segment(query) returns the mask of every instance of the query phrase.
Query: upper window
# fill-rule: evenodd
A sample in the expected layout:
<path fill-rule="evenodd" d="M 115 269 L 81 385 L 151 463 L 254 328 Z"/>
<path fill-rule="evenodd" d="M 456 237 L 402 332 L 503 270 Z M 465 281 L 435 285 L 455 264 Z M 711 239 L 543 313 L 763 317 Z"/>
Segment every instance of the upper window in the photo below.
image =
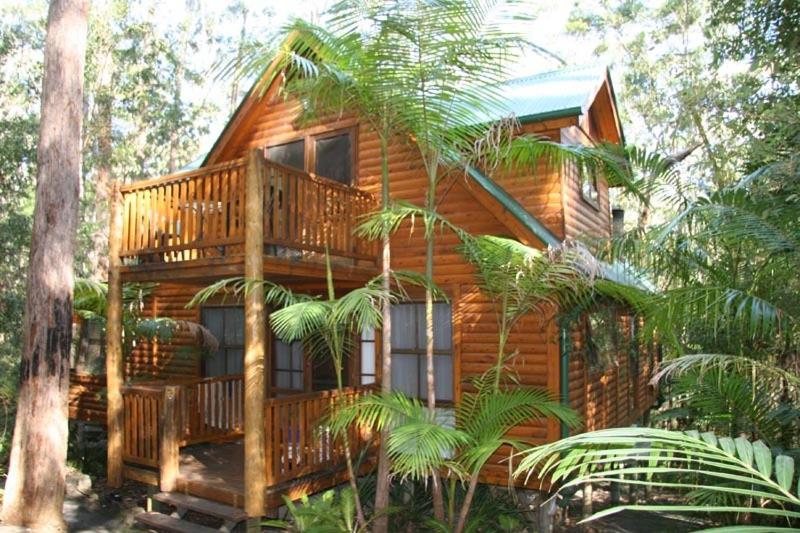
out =
<path fill-rule="evenodd" d="M 302 170 L 304 170 L 305 160 L 305 140 L 301 139 L 296 141 L 268 147 L 267 152 L 267 157 L 271 160 L 275 162 Z"/>
<path fill-rule="evenodd" d="M 596 208 L 599 208 L 599 195 L 597 175 L 596 170 L 581 164 L 578 168 L 578 173 L 580 178 L 581 194 L 584 200 L 586 201 Z"/>
<path fill-rule="evenodd" d="M 316 139 L 314 172 L 318 175 L 331 179 L 344 184 L 349 185 L 352 181 L 352 154 L 351 137 L 349 133 L 327 137 L 323 137 Z"/>
<path fill-rule="evenodd" d="M 393 305 L 391 309 L 392 331 L 392 387 L 403 392 L 407 395 L 423 399 L 427 398 L 426 331 L 425 303 L 410 303 Z M 434 328 L 434 363 L 435 391 L 437 400 L 452 401 L 454 397 L 453 382 L 452 320 L 450 304 L 436 303 L 433 310 Z"/>
<path fill-rule="evenodd" d="M 354 164 L 353 137 L 350 130 L 332 133 L 328 132 L 314 136 L 309 136 L 291 142 L 268 146 L 265 153 L 270 160 L 327 178 L 346 185 L 352 184 Z"/>

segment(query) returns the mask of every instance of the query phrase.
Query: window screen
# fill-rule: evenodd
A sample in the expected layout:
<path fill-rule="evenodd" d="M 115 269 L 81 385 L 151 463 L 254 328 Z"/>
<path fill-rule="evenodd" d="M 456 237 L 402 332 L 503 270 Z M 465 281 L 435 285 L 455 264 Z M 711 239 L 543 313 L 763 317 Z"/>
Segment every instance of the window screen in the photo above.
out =
<path fill-rule="evenodd" d="M 408 395 L 423 399 L 427 398 L 425 311 L 425 305 L 420 303 L 392 305 L 392 387 L 402 391 Z M 445 303 L 435 303 L 434 308 L 434 373 L 436 382 L 435 387 L 437 400 L 453 401 L 453 363 L 452 340 L 452 322 L 450 305 Z"/>
<path fill-rule="evenodd" d="M 271 146 L 267 148 L 267 157 L 272 161 L 301 170 L 305 170 L 305 141 L 301 139 L 299 140 L 283 144 Z"/>
<path fill-rule="evenodd" d="M 315 172 L 317 175 L 325 177 L 350 186 L 352 179 L 352 150 L 350 133 L 328 137 L 316 139 Z"/>
<path fill-rule="evenodd" d="M 219 349 L 204 360 L 204 375 L 209 377 L 243 374 L 244 332 L 244 312 L 243 307 L 210 307 L 202 309 L 202 324 L 209 329 L 219 342 Z"/>
<path fill-rule="evenodd" d="M 304 390 L 304 370 L 303 349 L 302 342 L 296 341 L 292 343 L 288 343 L 275 339 L 273 348 L 274 378 L 274 386 L 279 389 Z"/>

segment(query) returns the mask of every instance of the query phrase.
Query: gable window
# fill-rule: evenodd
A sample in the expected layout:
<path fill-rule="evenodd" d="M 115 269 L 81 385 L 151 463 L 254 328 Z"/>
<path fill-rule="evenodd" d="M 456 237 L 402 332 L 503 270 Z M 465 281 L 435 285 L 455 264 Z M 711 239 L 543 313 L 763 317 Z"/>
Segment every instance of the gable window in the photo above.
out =
<path fill-rule="evenodd" d="M 391 309 L 392 329 L 392 387 L 410 396 L 422 399 L 427 399 L 426 337 L 425 303 L 410 303 L 393 305 Z M 445 303 L 435 303 L 433 311 L 434 317 L 434 361 L 435 389 L 437 400 L 453 401 L 453 371 L 452 322 L 450 305 Z"/>
<path fill-rule="evenodd" d="M 315 139 L 315 163 L 314 170 L 315 174 L 325 177 L 346 185 L 350 185 L 352 181 L 352 154 L 351 137 L 349 133 L 345 133 L 332 136 L 324 137 L 319 137 Z"/>
<path fill-rule="evenodd" d="M 244 336 L 244 309 L 240 306 L 221 306 L 202 308 L 201 317 L 203 325 L 211 331 L 218 341 L 219 345 L 218 350 L 203 360 L 203 372 L 206 377 L 243 374 Z"/>
<path fill-rule="evenodd" d="M 267 157 L 274 162 L 302 170 L 305 170 L 305 139 L 299 139 L 299 140 L 287 143 L 271 146 L 267 148 Z"/>
<path fill-rule="evenodd" d="M 597 175 L 596 169 L 585 165 L 580 165 L 578 168 L 578 173 L 580 181 L 581 195 L 584 200 L 595 208 L 599 209 L 599 195 Z"/>
<path fill-rule="evenodd" d="M 349 186 L 353 183 L 354 163 L 354 137 L 352 129 L 348 129 L 311 135 L 289 142 L 268 146 L 265 151 L 267 158 L 278 163 L 302 170 Z"/>

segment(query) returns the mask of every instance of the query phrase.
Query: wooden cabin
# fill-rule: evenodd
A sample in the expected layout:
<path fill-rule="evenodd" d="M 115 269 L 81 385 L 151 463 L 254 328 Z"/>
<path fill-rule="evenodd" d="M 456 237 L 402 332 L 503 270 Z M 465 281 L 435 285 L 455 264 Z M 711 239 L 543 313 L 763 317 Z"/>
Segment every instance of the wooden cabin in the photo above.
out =
<path fill-rule="evenodd" d="M 160 485 L 163 491 L 187 494 L 245 509 L 250 516 L 259 516 L 281 504 L 280 494 L 297 496 L 332 486 L 344 480 L 341 444 L 313 428 L 335 396 L 331 366 L 304 358 L 302 344 L 287 345 L 269 335 L 266 311 L 256 295 L 243 302 L 227 299 L 188 309 L 186 304 L 199 289 L 228 276 L 262 277 L 298 291 L 323 294 L 325 282 L 324 250 L 329 250 L 336 290 L 344 291 L 360 285 L 380 272 L 380 246 L 352 234 L 359 217 L 377 208 L 380 191 L 379 143 L 376 135 L 354 117 L 346 115 L 305 127 L 298 126 L 299 103 L 270 88 L 263 97 L 248 95 L 199 166 L 173 175 L 119 185 L 112 208 L 110 295 L 105 377 L 73 373 L 70 415 L 75 419 L 107 423 L 109 439 L 108 476 L 112 486 L 127 478 Z M 586 430 L 631 424 L 644 414 L 655 399 L 650 383 L 655 351 L 636 340 L 634 319 L 621 308 L 602 306 L 563 323 L 552 316 L 526 316 L 509 342 L 519 353 L 514 364 L 521 384 L 546 388 L 563 398 L 582 415 Z M 575 167 L 551 168 L 543 164 L 527 172 L 485 174 L 474 167 L 443 180 L 438 193 L 440 214 L 471 233 L 507 236 L 543 248 L 583 236 L 608 236 L 611 231 L 609 187 L 601 175 L 583 175 Z M 496 353 L 497 327 L 491 301 L 477 287 L 473 269 L 456 250 L 457 238 L 444 232 L 436 238 L 435 280 L 450 299 L 435 305 L 437 400 L 445 406 L 459 401 L 465 380 L 488 369 Z M 566 143 L 624 142 L 611 81 L 605 68 L 569 68 L 511 81 L 504 87 L 510 108 L 524 130 Z M 179 335 L 167 343 L 141 342 L 125 357 L 120 343 L 120 286 L 128 282 L 157 282 L 142 311 L 145 316 L 168 317 L 202 323 L 218 337 L 219 350 L 199 357 L 191 336 Z M 420 302 L 403 302 L 393 308 L 393 386 L 417 397 L 424 397 L 424 308 Z M 390 145 L 391 195 L 421 205 L 427 183 L 420 159 L 405 139 Z M 375 333 L 365 333 L 349 369 L 347 395 L 359 396 L 380 382 L 380 343 Z M 423 271 L 424 245 L 422 232 L 405 225 L 392 239 L 392 267 Z M 564 430 L 553 420 L 534 420 L 513 430 L 514 436 L 539 444 L 560 438 Z M 484 469 L 484 483 L 508 484 L 508 454 L 501 453 Z M 353 447 L 367 446 L 366 435 L 352 434 Z"/>

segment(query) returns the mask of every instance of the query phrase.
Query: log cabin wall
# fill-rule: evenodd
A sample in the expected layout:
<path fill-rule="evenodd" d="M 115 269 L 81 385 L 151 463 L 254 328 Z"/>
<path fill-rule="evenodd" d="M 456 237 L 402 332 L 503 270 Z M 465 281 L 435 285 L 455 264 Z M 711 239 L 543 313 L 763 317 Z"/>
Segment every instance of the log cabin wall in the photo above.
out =
<path fill-rule="evenodd" d="M 614 364 L 604 366 L 588 364 L 587 352 L 585 316 L 574 322 L 570 329 L 571 346 L 569 364 L 570 385 L 569 390 L 569 405 L 581 415 L 583 423 L 571 434 L 633 424 L 647 412 L 655 400 L 655 388 L 650 384 L 655 368 L 655 346 L 637 339 L 638 348 L 632 353 L 630 344 L 626 344 L 614 354 Z M 621 334 L 625 339 L 631 339 L 631 315 L 619 314 L 617 319 Z"/>
<path fill-rule="evenodd" d="M 575 164 L 565 164 L 562 177 L 563 196 L 564 236 L 568 238 L 592 237 L 607 238 L 611 233 L 611 223 L 608 184 L 602 176 L 597 176 L 597 190 L 598 196 L 596 202 L 586 199 L 582 191 L 582 176 Z M 576 126 L 571 126 L 561 130 L 561 137 L 563 142 L 569 144 L 590 144 L 594 141 L 587 136 L 585 129 L 580 129 Z"/>

